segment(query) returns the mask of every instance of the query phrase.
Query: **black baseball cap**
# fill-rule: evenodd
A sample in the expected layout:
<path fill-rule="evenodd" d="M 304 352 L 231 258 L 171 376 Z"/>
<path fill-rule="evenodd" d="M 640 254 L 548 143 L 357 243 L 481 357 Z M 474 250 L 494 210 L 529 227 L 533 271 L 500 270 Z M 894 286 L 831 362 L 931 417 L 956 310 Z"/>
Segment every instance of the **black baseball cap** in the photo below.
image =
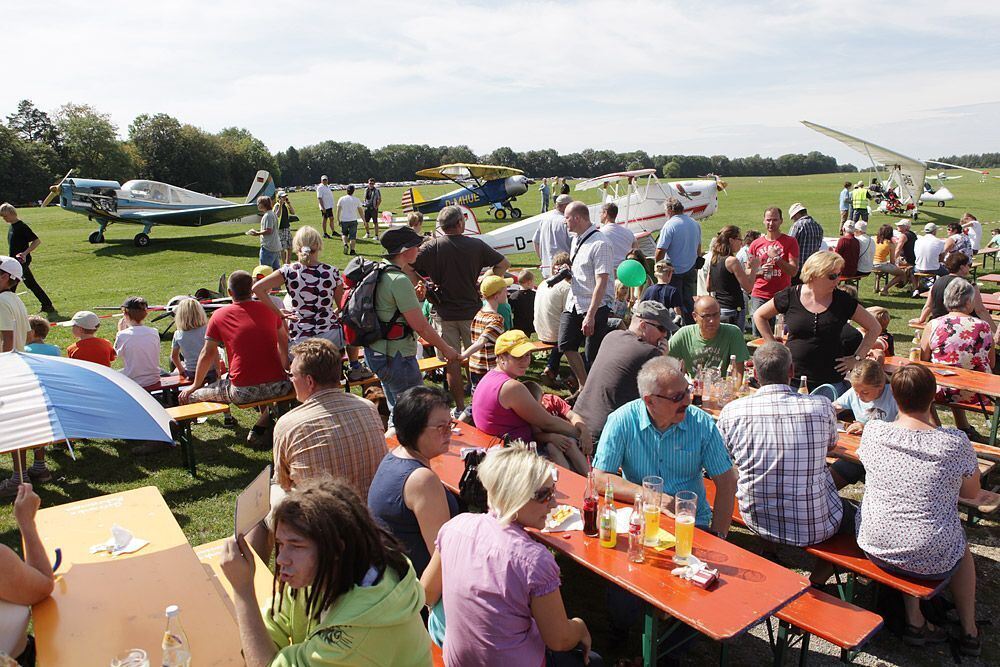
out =
<path fill-rule="evenodd" d="M 383 256 L 388 258 L 399 254 L 411 248 L 418 247 L 423 243 L 424 237 L 416 233 L 411 227 L 405 225 L 400 227 L 392 228 L 383 233 L 380 238 L 380 242 L 386 252 Z"/>

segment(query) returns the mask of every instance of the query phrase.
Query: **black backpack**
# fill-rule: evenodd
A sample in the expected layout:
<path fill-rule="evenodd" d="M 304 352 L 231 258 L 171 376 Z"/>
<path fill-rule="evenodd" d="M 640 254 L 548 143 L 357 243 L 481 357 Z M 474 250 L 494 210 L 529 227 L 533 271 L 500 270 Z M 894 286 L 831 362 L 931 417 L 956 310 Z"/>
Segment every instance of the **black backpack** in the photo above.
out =
<path fill-rule="evenodd" d="M 353 283 L 354 287 L 350 289 L 342 315 L 342 322 L 346 342 L 351 345 L 366 346 L 383 339 L 397 340 L 411 333 L 412 329 L 404 321 L 400 325 L 401 312 L 397 309 L 389 322 L 382 322 L 377 316 L 375 310 L 375 297 L 379 281 L 383 274 L 390 271 L 401 271 L 392 263 L 376 263 L 360 257 L 354 257 L 344 270 L 344 277 Z M 399 330 L 390 335 L 390 330 L 395 328 Z"/>

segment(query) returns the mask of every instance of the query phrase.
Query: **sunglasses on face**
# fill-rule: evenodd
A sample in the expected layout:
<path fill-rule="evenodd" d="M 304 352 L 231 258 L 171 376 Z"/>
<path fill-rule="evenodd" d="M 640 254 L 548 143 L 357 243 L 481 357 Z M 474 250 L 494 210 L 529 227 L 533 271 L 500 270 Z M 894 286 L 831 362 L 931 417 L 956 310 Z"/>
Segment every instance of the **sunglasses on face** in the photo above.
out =
<path fill-rule="evenodd" d="M 687 396 L 693 393 L 693 386 L 689 383 L 685 389 L 673 395 L 650 394 L 653 396 L 674 403 L 679 403 Z"/>
<path fill-rule="evenodd" d="M 826 274 L 826 278 L 830 280 L 839 280 L 839 274 L 834 273 Z"/>
<path fill-rule="evenodd" d="M 554 496 L 556 490 L 554 484 L 537 490 L 533 496 L 533 500 L 542 504 L 548 503 Z"/>

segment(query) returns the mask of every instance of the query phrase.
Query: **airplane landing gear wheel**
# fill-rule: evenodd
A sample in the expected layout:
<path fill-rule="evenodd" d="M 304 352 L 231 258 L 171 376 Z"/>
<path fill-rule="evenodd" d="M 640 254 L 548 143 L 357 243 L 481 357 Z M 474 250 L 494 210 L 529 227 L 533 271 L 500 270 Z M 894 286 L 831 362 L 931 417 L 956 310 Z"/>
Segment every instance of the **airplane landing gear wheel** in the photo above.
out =
<path fill-rule="evenodd" d="M 940 201 L 937 203 L 938 207 L 945 207 L 945 203 L 944 201 Z"/>
<path fill-rule="evenodd" d="M 105 239 L 103 234 L 99 231 L 93 231 L 88 237 L 88 241 L 92 244 L 96 244 L 103 243 Z"/>
<path fill-rule="evenodd" d="M 522 216 L 522 212 L 518 207 L 517 209 L 516 207 L 511 209 L 510 214 L 511 212 L 511 217 L 516 220 L 520 219 Z"/>
<path fill-rule="evenodd" d="M 150 238 L 147 234 L 143 233 L 138 233 L 134 238 L 134 242 L 135 246 L 140 248 L 144 248 L 148 246 L 150 242 Z"/>
<path fill-rule="evenodd" d="M 499 208 L 494 211 L 494 216 L 496 220 L 502 220 L 506 219 L 507 215 L 507 211 L 503 208 Z"/>

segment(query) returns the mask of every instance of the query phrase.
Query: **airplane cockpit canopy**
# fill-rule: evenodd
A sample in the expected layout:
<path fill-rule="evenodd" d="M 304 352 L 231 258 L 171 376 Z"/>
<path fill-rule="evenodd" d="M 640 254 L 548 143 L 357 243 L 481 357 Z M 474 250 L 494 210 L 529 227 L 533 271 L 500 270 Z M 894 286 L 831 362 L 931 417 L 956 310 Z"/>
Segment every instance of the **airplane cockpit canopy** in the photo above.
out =
<path fill-rule="evenodd" d="M 122 190 L 127 192 L 133 199 L 146 201 L 159 204 L 200 205 L 208 205 L 221 203 L 226 204 L 230 203 L 213 197 L 160 182 L 144 180 L 132 180 L 127 182 L 122 186 Z"/>

